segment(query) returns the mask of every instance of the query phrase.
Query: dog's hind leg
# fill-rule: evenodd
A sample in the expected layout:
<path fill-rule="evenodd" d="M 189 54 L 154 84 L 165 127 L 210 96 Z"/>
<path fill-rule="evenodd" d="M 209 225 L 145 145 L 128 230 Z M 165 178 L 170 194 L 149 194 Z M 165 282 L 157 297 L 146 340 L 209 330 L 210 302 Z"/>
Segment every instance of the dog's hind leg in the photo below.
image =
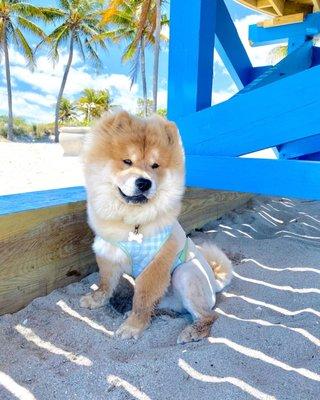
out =
<path fill-rule="evenodd" d="M 212 324 L 217 317 L 213 310 L 216 301 L 214 280 L 211 270 L 204 267 L 197 257 L 179 266 L 174 272 L 172 278 L 172 284 L 175 294 L 180 297 L 184 308 L 190 313 L 193 319 L 193 323 L 184 328 L 180 334 L 177 341 L 179 343 L 185 343 L 200 340 L 209 336 Z"/>

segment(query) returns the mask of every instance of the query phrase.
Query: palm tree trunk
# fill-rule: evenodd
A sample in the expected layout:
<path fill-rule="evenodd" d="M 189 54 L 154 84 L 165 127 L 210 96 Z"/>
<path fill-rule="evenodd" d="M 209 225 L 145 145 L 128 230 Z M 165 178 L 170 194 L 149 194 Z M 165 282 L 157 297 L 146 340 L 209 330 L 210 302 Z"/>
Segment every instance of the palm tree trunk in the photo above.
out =
<path fill-rule="evenodd" d="M 72 62 L 73 56 L 73 52 L 74 38 L 72 33 L 71 36 L 69 50 L 69 55 L 68 59 L 63 76 L 63 77 L 58 95 L 57 100 L 55 112 L 55 124 L 54 128 L 55 142 L 59 142 L 59 115 L 60 105 L 67 79 L 70 69 Z"/>
<path fill-rule="evenodd" d="M 140 42 L 141 51 L 140 58 L 141 69 L 142 87 L 143 91 L 144 107 L 144 116 L 146 117 L 148 113 L 147 96 L 147 83 L 146 78 L 145 59 L 145 46 L 144 39 L 145 38 L 141 37 Z"/>
<path fill-rule="evenodd" d="M 161 0 L 156 0 L 156 23 L 155 34 L 154 55 L 153 78 L 153 112 L 157 112 L 157 104 L 158 84 L 158 78 L 159 64 L 160 48 L 160 44 L 161 22 Z"/>
<path fill-rule="evenodd" d="M 8 124 L 7 139 L 12 141 L 13 137 L 13 120 L 12 99 L 12 95 L 11 80 L 10 69 L 9 54 L 8 45 L 5 34 L 4 32 L 4 39 L 3 46 L 5 62 L 6 78 L 7 89 L 8 107 Z"/>

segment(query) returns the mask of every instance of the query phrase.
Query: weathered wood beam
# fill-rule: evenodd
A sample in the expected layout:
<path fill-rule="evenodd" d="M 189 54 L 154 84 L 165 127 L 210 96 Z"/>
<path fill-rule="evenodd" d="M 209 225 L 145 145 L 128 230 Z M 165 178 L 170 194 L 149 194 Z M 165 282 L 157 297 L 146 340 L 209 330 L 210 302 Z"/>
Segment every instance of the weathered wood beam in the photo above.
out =
<path fill-rule="evenodd" d="M 201 0 L 189 2 L 187 8 L 184 0 L 172 0 L 170 6 L 170 34 L 169 57 L 168 102 L 168 111 L 169 119 L 175 120 L 177 118 L 205 108 L 210 107 L 212 95 L 213 63 L 214 42 L 215 36 L 216 6 L 216 0 Z"/>
<path fill-rule="evenodd" d="M 320 162 L 289 160 L 276 160 L 245 158 L 219 157 L 197 156 L 189 155 L 187 158 L 187 185 L 198 185 L 204 188 L 224 189 L 255 193 L 298 198 L 316 200 L 320 200 Z"/>
<path fill-rule="evenodd" d="M 291 141 L 314 135 L 319 133 L 320 119 L 320 78 L 320 66 L 312 68 L 267 85 L 239 96 L 235 96 L 227 101 L 210 108 L 177 120 L 187 154 L 231 156 L 238 156 Z"/>

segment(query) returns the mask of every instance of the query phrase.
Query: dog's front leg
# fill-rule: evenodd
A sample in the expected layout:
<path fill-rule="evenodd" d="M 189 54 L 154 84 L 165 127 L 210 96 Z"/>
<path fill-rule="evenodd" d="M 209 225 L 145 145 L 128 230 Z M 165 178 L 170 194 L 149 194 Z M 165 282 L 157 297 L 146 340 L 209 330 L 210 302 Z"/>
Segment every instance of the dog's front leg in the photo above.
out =
<path fill-rule="evenodd" d="M 176 240 L 171 236 L 166 242 L 158 253 L 142 274 L 136 279 L 135 286 L 135 291 L 133 301 L 133 306 L 130 315 L 117 331 L 116 335 L 124 339 L 133 338 L 137 339 L 149 324 L 154 307 L 164 294 L 170 283 L 171 275 L 171 269 L 178 251 L 178 246 Z"/>
<path fill-rule="evenodd" d="M 106 259 L 100 256 L 96 256 L 96 260 L 99 268 L 100 279 L 99 286 L 97 290 L 87 294 L 83 296 L 80 300 L 80 306 L 86 308 L 93 309 L 101 307 L 110 299 L 118 283 L 123 271 L 120 266 L 116 266 Z"/>

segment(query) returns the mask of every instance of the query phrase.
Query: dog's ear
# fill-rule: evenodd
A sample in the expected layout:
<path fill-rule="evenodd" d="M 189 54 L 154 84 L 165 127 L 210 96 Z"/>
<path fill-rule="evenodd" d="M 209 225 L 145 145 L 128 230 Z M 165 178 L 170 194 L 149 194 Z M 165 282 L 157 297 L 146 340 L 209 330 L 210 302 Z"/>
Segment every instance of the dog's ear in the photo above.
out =
<path fill-rule="evenodd" d="M 108 112 L 104 113 L 100 121 L 99 120 L 100 126 L 102 126 L 104 130 L 110 130 L 114 132 L 120 131 L 127 127 L 131 125 L 132 118 L 129 113 L 123 110 L 115 112 Z"/>
<path fill-rule="evenodd" d="M 121 110 L 115 114 L 115 118 L 112 127 L 117 130 L 122 130 L 126 127 L 127 127 L 131 126 L 132 118 L 128 112 L 126 111 Z"/>
<path fill-rule="evenodd" d="M 169 145 L 173 145 L 177 143 L 179 141 L 179 137 L 178 130 L 175 124 L 172 122 L 165 120 L 164 121 L 164 128 L 167 136 L 168 142 Z"/>

